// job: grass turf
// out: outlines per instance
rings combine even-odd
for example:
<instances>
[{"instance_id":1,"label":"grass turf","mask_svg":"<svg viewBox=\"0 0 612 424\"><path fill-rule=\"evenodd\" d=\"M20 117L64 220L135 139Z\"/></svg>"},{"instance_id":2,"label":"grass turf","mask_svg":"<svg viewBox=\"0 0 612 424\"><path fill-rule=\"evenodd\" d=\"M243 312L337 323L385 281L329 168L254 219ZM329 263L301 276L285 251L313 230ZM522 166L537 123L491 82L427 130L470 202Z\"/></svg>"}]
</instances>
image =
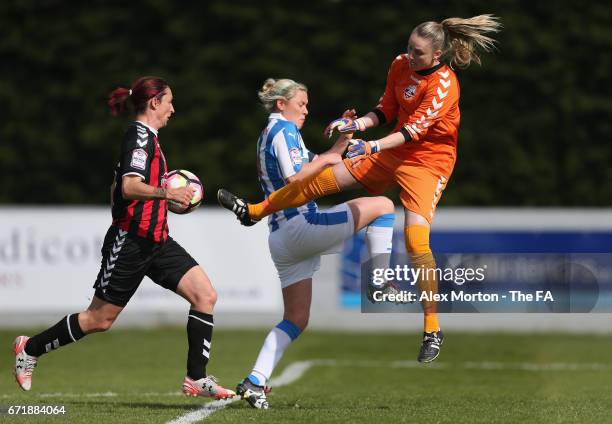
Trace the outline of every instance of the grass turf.
<instances>
[{"instance_id":1,"label":"grass turf","mask_svg":"<svg viewBox=\"0 0 612 424\"><path fill-rule=\"evenodd\" d=\"M448 333L440 358L432 367L414 364L420 341L419 335L307 332L288 350L275 375L281 374L285 366L295 361L318 359L335 359L339 364L315 365L296 382L275 389L269 397L271 409L267 411L252 410L245 402L236 402L204 419L208 423L302 423L321 422L332 423L417 422L440 423L549 422L612 422L612 341L609 337L568 335L466 334ZM14 422L91 423L164 423L203 406L208 400L182 397L177 394L185 374L186 338L184 328L164 328L152 330L113 330L107 333L93 335L42 358L34 373L33 391L26 393L17 388L12 376L13 356L9 349L17 331L0 331L0 406L5 408L11 405L65 405L67 415L58 417L31 416ZM250 370L266 331L215 331L209 371L221 379L221 384L231 388ZM18 419L3 415L0 422Z\"/></svg>"}]
</instances>

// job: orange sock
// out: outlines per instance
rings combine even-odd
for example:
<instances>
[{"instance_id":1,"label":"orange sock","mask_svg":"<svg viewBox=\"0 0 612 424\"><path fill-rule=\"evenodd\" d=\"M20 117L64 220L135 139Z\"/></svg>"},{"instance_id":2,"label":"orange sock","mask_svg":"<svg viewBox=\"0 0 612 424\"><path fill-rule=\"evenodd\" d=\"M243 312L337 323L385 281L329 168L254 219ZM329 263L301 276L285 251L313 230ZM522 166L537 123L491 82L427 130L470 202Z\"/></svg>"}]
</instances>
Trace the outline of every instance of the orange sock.
<instances>
[{"instance_id":1,"label":"orange sock","mask_svg":"<svg viewBox=\"0 0 612 424\"><path fill-rule=\"evenodd\" d=\"M301 181L295 181L274 192L265 200L257 204L247 204L249 215L252 219L259 220L275 212L285 209L298 207L303 205L310 201L326 195L337 193L341 190L338 185L334 174L330 166L316 175L307 178Z\"/></svg>"},{"instance_id":2,"label":"orange sock","mask_svg":"<svg viewBox=\"0 0 612 424\"><path fill-rule=\"evenodd\" d=\"M436 332L440 330L439 322L437 313L424 313L424 331L427 332Z\"/></svg>"},{"instance_id":3,"label":"orange sock","mask_svg":"<svg viewBox=\"0 0 612 424\"><path fill-rule=\"evenodd\" d=\"M430 300L422 300L421 303L424 313L424 331L429 332L440 331L437 313L437 302L431 299L431 296L438 293L438 286L435 272L436 264L433 255L429 246L429 227L420 225L412 225L405 228L406 247L408 252L411 264L413 268L421 268L422 270L416 283L419 294L426 292Z\"/></svg>"}]
</instances>

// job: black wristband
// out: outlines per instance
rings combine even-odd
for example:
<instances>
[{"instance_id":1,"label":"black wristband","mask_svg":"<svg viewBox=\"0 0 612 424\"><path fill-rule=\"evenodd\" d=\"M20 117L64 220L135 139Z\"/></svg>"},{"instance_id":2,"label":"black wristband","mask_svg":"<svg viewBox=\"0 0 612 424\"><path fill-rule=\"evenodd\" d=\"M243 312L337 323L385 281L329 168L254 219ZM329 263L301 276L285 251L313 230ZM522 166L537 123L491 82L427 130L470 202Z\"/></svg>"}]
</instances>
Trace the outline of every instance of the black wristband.
<instances>
[{"instance_id":1,"label":"black wristband","mask_svg":"<svg viewBox=\"0 0 612 424\"><path fill-rule=\"evenodd\" d=\"M379 126L387 122L386 118L383 112L379 109L375 109L371 111L376 115L379 121Z\"/></svg>"},{"instance_id":2,"label":"black wristband","mask_svg":"<svg viewBox=\"0 0 612 424\"><path fill-rule=\"evenodd\" d=\"M405 140L403 141L406 143L413 140L410 134L406 128L404 127L403 126L399 132L403 135Z\"/></svg>"}]
</instances>

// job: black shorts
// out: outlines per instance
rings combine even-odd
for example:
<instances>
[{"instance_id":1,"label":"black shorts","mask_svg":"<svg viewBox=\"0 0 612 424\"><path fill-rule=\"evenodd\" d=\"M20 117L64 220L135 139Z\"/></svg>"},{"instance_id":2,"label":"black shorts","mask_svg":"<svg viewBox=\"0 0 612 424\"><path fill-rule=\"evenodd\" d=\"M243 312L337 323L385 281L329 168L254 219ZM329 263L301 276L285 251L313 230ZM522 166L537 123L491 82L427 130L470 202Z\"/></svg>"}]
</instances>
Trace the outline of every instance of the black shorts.
<instances>
[{"instance_id":1,"label":"black shorts","mask_svg":"<svg viewBox=\"0 0 612 424\"><path fill-rule=\"evenodd\" d=\"M94 285L96 297L115 305L123 307L127 304L136 291L142 280L146 276L162 287L175 292L179 282L185 273L199 264L175 241L170 236L165 243L158 244L146 239L132 235L112 225L106 234L102 248L102 261L100 271Z\"/></svg>"}]
</instances>

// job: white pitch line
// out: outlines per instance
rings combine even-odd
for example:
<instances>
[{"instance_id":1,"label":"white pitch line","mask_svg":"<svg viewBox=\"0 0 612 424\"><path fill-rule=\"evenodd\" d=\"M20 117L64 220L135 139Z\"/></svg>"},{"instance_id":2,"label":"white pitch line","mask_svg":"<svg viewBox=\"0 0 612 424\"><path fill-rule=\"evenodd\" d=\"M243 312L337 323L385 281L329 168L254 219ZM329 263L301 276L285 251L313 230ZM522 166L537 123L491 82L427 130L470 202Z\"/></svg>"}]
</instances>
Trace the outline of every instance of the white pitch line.
<instances>
[{"instance_id":1,"label":"white pitch line","mask_svg":"<svg viewBox=\"0 0 612 424\"><path fill-rule=\"evenodd\" d=\"M235 397L230 399L224 400L216 400L208 403L203 407L187 414L181 416L171 421L167 422L167 424L189 424L197 422L204 419L216 411L224 408L228 405L241 399L239 397Z\"/></svg>"},{"instance_id":2,"label":"white pitch line","mask_svg":"<svg viewBox=\"0 0 612 424\"><path fill-rule=\"evenodd\" d=\"M204 419L213 413L227 406L232 403L240 400L239 396L231 399L214 401L209 403L197 410L181 416L171 421L167 422L167 424L191 424ZM278 377L271 379L270 384L276 387L287 385L292 383L302 377L306 371L312 367L315 363L315 361L298 361L288 365Z\"/></svg>"},{"instance_id":3,"label":"white pitch line","mask_svg":"<svg viewBox=\"0 0 612 424\"><path fill-rule=\"evenodd\" d=\"M294 362L288 365L279 376L271 379L269 383L270 387L279 387L291 384L301 378L312 366L317 365L325 365L320 361L312 360L310 361L302 361ZM334 366L335 360L325 360L330 362L325 364L326 365Z\"/></svg>"}]
</instances>

